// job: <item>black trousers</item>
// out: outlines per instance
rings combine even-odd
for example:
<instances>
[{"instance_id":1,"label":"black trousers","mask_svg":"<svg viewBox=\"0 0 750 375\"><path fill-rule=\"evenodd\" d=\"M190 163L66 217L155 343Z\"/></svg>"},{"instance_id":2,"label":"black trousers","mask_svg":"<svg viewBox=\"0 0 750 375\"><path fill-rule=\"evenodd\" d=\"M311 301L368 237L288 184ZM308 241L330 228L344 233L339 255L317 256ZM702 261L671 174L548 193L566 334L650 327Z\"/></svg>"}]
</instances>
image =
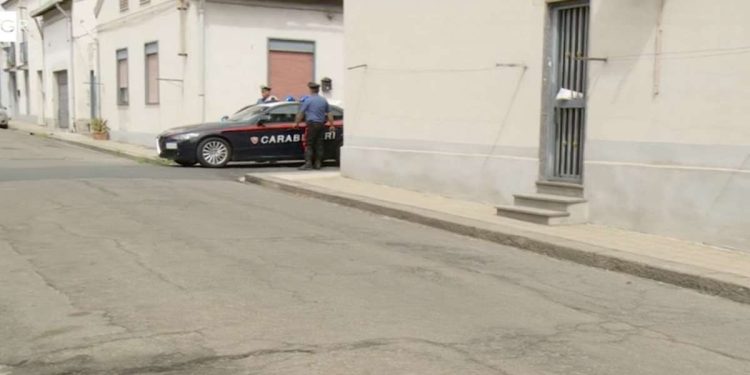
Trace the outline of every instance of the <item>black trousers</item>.
<instances>
[{"instance_id":1,"label":"black trousers","mask_svg":"<svg viewBox=\"0 0 750 375\"><path fill-rule=\"evenodd\" d=\"M305 137L305 160L307 164L312 165L313 161L318 166L323 163L324 153L324 145L325 125L322 123L308 123L306 128Z\"/></svg>"}]
</instances>

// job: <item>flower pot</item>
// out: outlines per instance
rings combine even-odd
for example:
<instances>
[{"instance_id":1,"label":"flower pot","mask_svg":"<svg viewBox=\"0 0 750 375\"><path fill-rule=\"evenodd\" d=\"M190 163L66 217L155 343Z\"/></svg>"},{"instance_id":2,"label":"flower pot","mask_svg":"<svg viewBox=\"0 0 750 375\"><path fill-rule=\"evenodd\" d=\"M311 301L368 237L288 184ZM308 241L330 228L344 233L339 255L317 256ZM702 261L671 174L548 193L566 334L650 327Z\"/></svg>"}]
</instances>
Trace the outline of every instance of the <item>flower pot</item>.
<instances>
[{"instance_id":1,"label":"flower pot","mask_svg":"<svg viewBox=\"0 0 750 375\"><path fill-rule=\"evenodd\" d=\"M93 132L95 133L91 133L93 139L98 140L109 140L109 133L105 132Z\"/></svg>"}]
</instances>

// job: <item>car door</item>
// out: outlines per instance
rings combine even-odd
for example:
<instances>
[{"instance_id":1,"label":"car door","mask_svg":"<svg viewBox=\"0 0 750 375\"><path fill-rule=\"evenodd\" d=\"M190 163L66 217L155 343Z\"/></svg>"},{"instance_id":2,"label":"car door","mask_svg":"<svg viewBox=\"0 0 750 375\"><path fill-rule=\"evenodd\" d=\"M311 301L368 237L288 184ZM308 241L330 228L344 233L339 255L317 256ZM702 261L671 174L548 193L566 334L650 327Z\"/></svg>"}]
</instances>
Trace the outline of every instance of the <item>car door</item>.
<instances>
[{"instance_id":1,"label":"car door","mask_svg":"<svg viewBox=\"0 0 750 375\"><path fill-rule=\"evenodd\" d=\"M244 161L253 160L258 158L265 154L264 146L261 142L262 137L266 137L270 134L271 130L260 126L265 118L267 112L267 108L259 106L251 106L235 114L224 122L228 125L220 134L225 138L230 141L233 151L233 155L232 159L236 161Z\"/></svg>"},{"instance_id":2,"label":"car door","mask_svg":"<svg viewBox=\"0 0 750 375\"><path fill-rule=\"evenodd\" d=\"M259 140L265 146L266 158L281 159L298 159L303 158L304 152L302 143L305 126L302 122L299 129L294 129L295 118L299 110L299 103L291 103L276 106L269 110L267 120L264 124L264 128L268 131L268 136Z\"/></svg>"}]
</instances>

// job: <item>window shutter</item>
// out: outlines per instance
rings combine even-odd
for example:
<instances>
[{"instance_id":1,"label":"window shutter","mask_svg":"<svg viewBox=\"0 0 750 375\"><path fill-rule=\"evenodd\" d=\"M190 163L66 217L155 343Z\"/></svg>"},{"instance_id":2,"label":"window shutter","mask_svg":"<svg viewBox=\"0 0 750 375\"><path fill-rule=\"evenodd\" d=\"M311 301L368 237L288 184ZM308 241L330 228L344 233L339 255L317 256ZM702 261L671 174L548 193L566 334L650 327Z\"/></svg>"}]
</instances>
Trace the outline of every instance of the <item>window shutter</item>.
<instances>
[{"instance_id":1,"label":"window shutter","mask_svg":"<svg viewBox=\"0 0 750 375\"><path fill-rule=\"evenodd\" d=\"M147 104L159 104L159 87L158 76L159 72L158 59L158 54L148 54L146 58L147 66Z\"/></svg>"},{"instance_id":2,"label":"window shutter","mask_svg":"<svg viewBox=\"0 0 750 375\"><path fill-rule=\"evenodd\" d=\"M128 86L128 71L127 60L122 60L118 61L118 87L121 88L127 88Z\"/></svg>"}]
</instances>

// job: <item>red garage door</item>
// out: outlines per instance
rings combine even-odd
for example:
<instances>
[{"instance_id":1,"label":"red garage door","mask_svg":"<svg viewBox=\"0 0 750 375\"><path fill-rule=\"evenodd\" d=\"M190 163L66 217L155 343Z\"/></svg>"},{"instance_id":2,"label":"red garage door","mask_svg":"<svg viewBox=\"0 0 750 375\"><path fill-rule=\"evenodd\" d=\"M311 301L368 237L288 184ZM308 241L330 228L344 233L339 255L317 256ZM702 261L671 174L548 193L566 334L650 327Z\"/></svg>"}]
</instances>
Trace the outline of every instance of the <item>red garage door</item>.
<instances>
[{"instance_id":1,"label":"red garage door","mask_svg":"<svg viewBox=\"0 0 750 375\"><path fill-rule=\"evenodd\" d=\"M269 83L273 90L273 94L281 100L288 96L293 96L296 98L308 94L307 83L314 80L314 61L313 44L306 42L272 41L269 50Z\"/></svg>"}]
</instances>

